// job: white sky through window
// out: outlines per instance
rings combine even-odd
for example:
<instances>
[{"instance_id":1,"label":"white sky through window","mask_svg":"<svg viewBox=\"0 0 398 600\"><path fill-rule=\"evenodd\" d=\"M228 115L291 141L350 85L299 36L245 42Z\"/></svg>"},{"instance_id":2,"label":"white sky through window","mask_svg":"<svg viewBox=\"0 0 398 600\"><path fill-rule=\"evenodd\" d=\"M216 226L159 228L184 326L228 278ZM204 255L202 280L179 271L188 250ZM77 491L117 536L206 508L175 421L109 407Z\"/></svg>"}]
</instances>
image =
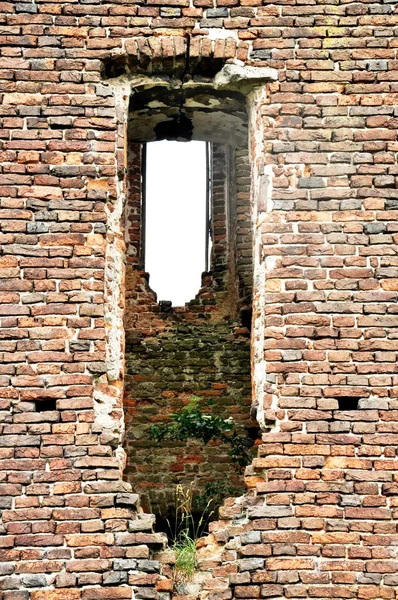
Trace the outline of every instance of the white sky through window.
<instances>
[{"instance_id":1,"label":"white sky through window","mask_svg":"<svg viewBox=\"0 0 398 600\"><path fill-rule=\"evenodd\" d=\"M206 191L206 142L181 142L163 141L147 143L145 268L150 274L150 286L157 294L158 300L171 300L174 306L182 306L188 301L194 298L200 287L201 275L205 267Z\"/></svg>"}]
</instances>

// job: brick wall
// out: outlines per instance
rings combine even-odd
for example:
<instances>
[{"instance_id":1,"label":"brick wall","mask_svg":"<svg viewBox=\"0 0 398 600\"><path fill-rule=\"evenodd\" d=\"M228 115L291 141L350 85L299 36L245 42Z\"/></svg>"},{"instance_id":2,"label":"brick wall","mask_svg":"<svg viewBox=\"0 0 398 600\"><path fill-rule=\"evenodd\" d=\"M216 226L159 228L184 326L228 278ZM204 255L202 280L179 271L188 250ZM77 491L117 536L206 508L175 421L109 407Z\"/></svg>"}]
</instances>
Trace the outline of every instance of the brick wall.
<instances>
[{"instance_id":1,"label":"brick wall","mask_svg":"<svg viewBox=\"0 0 398 600\"><path fill-rule=\"evenodd\" d=\"M204 587L212 597L349 598L393 598L396 594L396 431L398 422L396 400L397 196L396 188L397 16L395 2L296 1L219 0L216 8L206 0L172 0L150 3L2 3L0 14L1 171L0 236L1 401L2 419L0 445L2 485L1 589L4 600L74 600L130 598L134 586L138 597L152 597L160 566L151 560L164 541L150 533L150 522L137 512L137 500L122 478L122 364L117 344L123 301L109 273L123 278L120 206L123 196L124 86L118 97L104 79L127 68L150 73L173 68L183 73L186 55L186 33L191 33L191 61L214 74L224 61L235 57L247 63L277 68L278 81L269 85L267 99L257 117L263 128L263 159L273 170L272 210L259 218L264 250L260 258L266 269L265 292L266 400L276 413L276 430L265 434L258 458L247 471L248 494L240 502L228 502L201 552L203 568L215 570ZM338 398L359 397L358 410L338 410ZM169 584L165 579L157 581L161 596Z\"/></svg>"}]
</instances>

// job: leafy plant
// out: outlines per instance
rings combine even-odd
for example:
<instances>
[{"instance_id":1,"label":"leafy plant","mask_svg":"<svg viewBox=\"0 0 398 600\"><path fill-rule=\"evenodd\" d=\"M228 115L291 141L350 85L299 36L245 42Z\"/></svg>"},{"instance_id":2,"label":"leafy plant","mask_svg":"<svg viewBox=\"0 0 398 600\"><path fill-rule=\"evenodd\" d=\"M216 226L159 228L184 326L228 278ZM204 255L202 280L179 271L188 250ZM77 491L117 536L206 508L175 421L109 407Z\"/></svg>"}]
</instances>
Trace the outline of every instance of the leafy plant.
<instances>
[{"instance_id":1,"label":"leafy plant","mask_svg":"<svg viewBox=\"0 0 398 600\"><path fill-rule=\"evenodd\" d=\"M219 441L229 446L228 454L239 472L250 462L251 458L249 450L252 446L252 442L247 433L244 426L239 424L231 417L225 419L220 415L204 412L203 408L215 403L209 401L205 403L198 396L192 396L188 404L176 412L171 414L168 422L152 425L150 432L151 436L158 442L163 440L178 441L185 441L190 438L196 439L206 444L212 441Z\"/></svg>"}]
</instances>

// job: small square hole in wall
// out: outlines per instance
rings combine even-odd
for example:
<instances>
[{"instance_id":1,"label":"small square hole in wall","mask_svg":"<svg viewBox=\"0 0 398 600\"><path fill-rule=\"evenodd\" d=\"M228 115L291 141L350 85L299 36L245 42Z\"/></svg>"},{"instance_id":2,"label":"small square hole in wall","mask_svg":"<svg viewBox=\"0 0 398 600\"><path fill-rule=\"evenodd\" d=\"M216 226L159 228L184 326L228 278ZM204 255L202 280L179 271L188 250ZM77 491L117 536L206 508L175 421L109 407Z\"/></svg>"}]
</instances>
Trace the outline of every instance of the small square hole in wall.
<instances>
[{"instance_id":1,"label":"small square hole in wall","mask_svg":"<svg viewBox=\"0 0 398 600\"><path fill-rule=\"evenodd\" d=\"M36 411L36 412L40 412L55 411L56 409L56 400L54 399L47 399L43 400L39 400L35 401Z\"/></svg>"},{"instance_id":2,"label":"small square hole in wall","mask_svg":"<svg viewBox=\"0 0 398 600\"><path fill-rule=\"evenodd\" d=\"M342 396L342 397L337 398L338 403L339 405L339 409L337 410L344 411L349 411L358 410L359 397Z\"/></svg>"}]
</instances>

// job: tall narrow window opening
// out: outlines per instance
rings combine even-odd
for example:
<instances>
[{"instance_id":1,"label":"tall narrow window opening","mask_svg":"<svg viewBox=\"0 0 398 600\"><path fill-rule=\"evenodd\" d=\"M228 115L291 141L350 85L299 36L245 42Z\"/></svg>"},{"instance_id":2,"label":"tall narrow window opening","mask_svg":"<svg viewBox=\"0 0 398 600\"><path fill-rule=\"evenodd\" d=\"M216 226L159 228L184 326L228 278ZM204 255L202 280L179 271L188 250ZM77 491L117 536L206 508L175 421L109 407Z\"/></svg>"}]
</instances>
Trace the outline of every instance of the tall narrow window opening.
<instances>
[{"instance_id":1,"label":"tall narrow window opening","mask_svg":"<svg viewBox=\"0 0 398 600\"><path fill-rule=\"evenodd\" d=\"M125 410L127 466L126 477L140 493L143 505L160 519L171 520L175 510L175 485L190 486L196 497L206 503L209 490L218 490L219 496L240 494L243 489L242 472L232 463L226 447L219 443L203 444L194 439L156 444L151 437L151 426L167 421L171 415L191 402L193 397L199 398L204 410L227 420L231 417L246 429L250 438L255 438L257 431L250 420L251 392L250 333L253 273L252 252L253 239L250 206L250 171L248 147L248 121L245 98L240 92L217 90L203 82L180 84L154 82L152 86L135 89L130 100L128 160L128 190L126 206L126 243L127 251L125 324L126 346ZM178 205L177 189L186 180ZM190 287L181 293L181 283L186 284L191 277Z\"/></svg>"},{"instance_id":2,"label":"tall narrow window opening","mask_svg":"<svg viewBox=\"0 0 398 600\"><path fill-rule=\"evenodd\" d=\"M182 306L190 300L194 298L200 288L202 271L207 271L209 246L208 239L209 228L208 189L208 154L206 142L195 141L189 142L161 141L146 144L146 154L143 187L145 191L142 202L145 206L145 227L144 242L145 270L150 273L151 288L156 292L158 301L171 301L173 306Z\"/></svg>"}]
</instances>

